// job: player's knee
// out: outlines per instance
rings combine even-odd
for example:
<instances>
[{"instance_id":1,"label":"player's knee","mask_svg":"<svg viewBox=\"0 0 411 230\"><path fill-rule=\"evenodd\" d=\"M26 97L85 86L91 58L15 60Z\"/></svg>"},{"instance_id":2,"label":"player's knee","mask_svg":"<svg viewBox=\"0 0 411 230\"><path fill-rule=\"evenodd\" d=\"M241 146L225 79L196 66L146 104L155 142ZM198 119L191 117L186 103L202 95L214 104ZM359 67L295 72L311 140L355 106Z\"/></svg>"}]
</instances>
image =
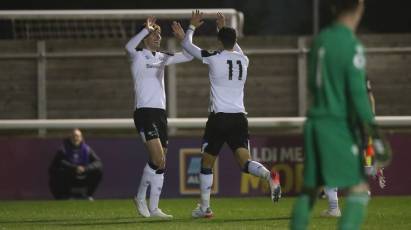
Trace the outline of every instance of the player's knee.
<instances>
[{"instance_id":1,"label":"player's knee","mask_svg":"<svg viewBox=\"0 0 411 230\"><path fill-rule=\"evenodd\" d=\"M161 163L156 162L155 164L153 161L149 161L148 164L152 170L154 170L156 174L163 174L165 170L165 164L161 165Z\"/></svg>"},{"instance_id":2,"label":"player's knee","mask_svg":"<svg viewBox=\"0 0 411 230\"><path fill-rule=\"evenodd\" d=\"M244 168L247 163L248 165L248 163L251 159L250 153L249 153L248 149L244 148L238 148L235 152L235 157L240 166Z\"/></svg>"},{"instance_id":3,"label":"player's knee","mask_svg":"<svg viewBox=\"0 0 411 230\"><path fill-rule=\"evenodd\" d=\"M249 165L251 161L249 160L248 160L244 162L243 162L240 160L238 160L240 165L242 168L243 172L248 173L249 173Z\"/></svg>"},{"instance_id":4,"label":"player's knee","mask_svg":"<svg viewBox=\"0 0 411 230\"><path fill-rule=\"evenodd\" d=\"M242 169L247 170L248 170L248 166L250 162L250 159L238 159L238 161L241 168L242 166Z\"/></svg>"},{"instance_id":5,"label":"player's knee","mask_svg":"<svg viewBox=\"0 0 411 230\"><path fill-rule=\"evenodd\" d=\"M165 157L161 155L159 156L155 155L157 156L152 157L151 163L158 169L164 169L165 167Z\"/></svg>"},{"instance_id":6,"label":"player's knee","mask_svg":"<svg viewBox=\"0 0 411 230\"><path fill-rule=\"evenodd\" d=\"M202 161L201 162L202 168L213 168L213 167L216 157L212 155L207 153L203 153Z\"/></svg>"},{"instance_id":7,"label":"player's knee","mask_svg":"<svg viewBox=\"0 0 411 230\"><path fill-rule=\"evenodd\" d=\"M203 168L213 168L214 162L209 160L203 160L201 165L202 165Z\"/></svg>"}]
</instances>

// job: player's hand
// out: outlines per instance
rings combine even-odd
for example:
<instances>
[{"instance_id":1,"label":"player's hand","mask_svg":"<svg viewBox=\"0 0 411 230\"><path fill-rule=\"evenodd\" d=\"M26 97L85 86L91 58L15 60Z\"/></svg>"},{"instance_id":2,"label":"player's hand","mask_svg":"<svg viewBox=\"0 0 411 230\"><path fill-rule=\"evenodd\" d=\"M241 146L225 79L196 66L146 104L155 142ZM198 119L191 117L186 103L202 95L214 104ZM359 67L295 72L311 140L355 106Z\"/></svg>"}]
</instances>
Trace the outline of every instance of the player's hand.
<instances>
[{"instance_id":1,"label":"player's hand","mask_svg":"<svg viewBox=\"0 0 411 230\"><path fill-rule=\"evenodd\" d=\"M379 168L381 169L377 169L377 171L376 175L380 188L382 189L386 187L386 181L385 177L383 173L383 168Z\"/></svg>"},{"instance_id":2,"label":"player's hand","mask_svg":"<svg viewBox=\"0 0 411 230\"><path fill-rule=\"evenodd\" d=\"M217 25L218 30L219 30L225 26L225 16L220 12L218 12L217 15L216 23Z\"/></svg>"},{"instance_id":3,"label":"player's hand","mask_svg":"<svg viewBox=\"0 0 411 230\"><path fill-rule=\"evenodd\" d=\"M179 40L180 40L180 41L184 39L185 35L185 33L180 23L179 23L175 21L174 20L171 26L173 31L173 35Z\"/></svg>"},{"instance_id":4,"label":"player's hand","mask_svg":"<svg viewBox=\"0 0 411 230\"><path fill-rule=\"evenodd\" d=\"M392 157L392 153L391 148L388 141L385 138L379 131L378 127L376 126L371 126L370 129L372 141L372 144L374 152L375 165L379 168L382 168L386 166L390 163Z\"/></svg>"},{"instance_id":5,"label":"player's hand","mask_svg":"<svg viewBox=\"0 0 411 230\"><path fill-rule=\"evenodd\" d=\"M192 12L192 16L190 22L190 24L197 28L201 26L204 23L203 18L203 13L198 10L196 10Z\"/></svg>"},{"instance_id":6,"label":"player's hand","mask_svg":"<svg viewBox=\"0 0 411 230\"><path fill-rule=\"evenodd\" d=\"M379 137L377 138L373 138L373 144L374 154L375 160L377 167L384 167L388 165L390 163L391 159L391 155L392 155L390 146L388 142L384 139Z\"/></svg>"},{"instance_id":7,"label":"player's hand","mask_svg":"<svg viewBox=\"0 0 411 230\"><path fill-rule=\"evenodd\" d=\"M146 20L145 26L150 32L153 31L154 31L154 27L153 27L156 21L156 18L153 16L149 16Z\"/></svg>"}]
</instances>

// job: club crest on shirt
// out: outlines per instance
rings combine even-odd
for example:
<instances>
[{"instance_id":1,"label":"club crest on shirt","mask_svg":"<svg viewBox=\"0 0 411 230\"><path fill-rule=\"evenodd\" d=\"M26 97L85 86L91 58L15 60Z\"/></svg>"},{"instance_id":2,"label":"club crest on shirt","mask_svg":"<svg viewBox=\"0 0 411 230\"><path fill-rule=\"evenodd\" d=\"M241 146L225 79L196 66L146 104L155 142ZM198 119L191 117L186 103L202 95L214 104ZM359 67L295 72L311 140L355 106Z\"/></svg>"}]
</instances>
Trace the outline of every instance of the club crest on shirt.
<instances>
[{"instance_id":1,"label":"club crest on shirt","mask_svg":"<svg viewBox=\"0 0 411 230\"><path fill-rule=\"evenodd\" d=\"M352 144L351 151L354 156L357 156L359 154L359 150L358 146L354 144L353 146Z\"/></svg>"},{"instance_id":2,"label":"club crest on shirt","mask_svg":"<svg viewBox=\"0 0 411 230\"><path fill-rule=\"evenodd\" d=\"M364 53L364 48L360 45L359 44L356 48L356 53L354 57L353 62L354 66L358 69L364 69L366 64L366 61Z\"/></svg>"}]
</instances>

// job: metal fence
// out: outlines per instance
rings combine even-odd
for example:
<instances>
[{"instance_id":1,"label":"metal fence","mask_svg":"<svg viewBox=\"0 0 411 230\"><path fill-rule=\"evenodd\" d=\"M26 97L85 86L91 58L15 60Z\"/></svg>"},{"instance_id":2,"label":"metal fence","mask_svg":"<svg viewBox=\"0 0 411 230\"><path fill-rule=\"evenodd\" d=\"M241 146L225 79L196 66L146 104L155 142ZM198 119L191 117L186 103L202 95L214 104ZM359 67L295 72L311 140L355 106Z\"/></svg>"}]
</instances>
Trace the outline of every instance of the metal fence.
<instances>
[{"instance_id":1,"label":"metal fence","mask_svg":"<svg viewBox=\"0 0 411 230\"><path fill-rule=\"evenodd\" d=\"M95 58L120 57L124 57L125 53L120 51L105 51L83 52L46 52L46 41L37 41L37 52L33 53L0 53L0 60L34 59L37 63L37 115L38 119L47 119L47 101L46 88L47 78L46 73L48 60L53 59L75 58L79 59L92 57ZM306 41L305 37L298 38L298 48L294 49L273 49L260 48L254 49L245 49L244 52L248 55L290 55L294 56L298 59L298 63L296 67L298 71L298 116L304 116L307 106L306 75L307 77L307 58L308 48L305 47ZM166 69L168 77L167 85L168 91L168 111L170 117L177 117L177 95L176 70L177 66L170 66ZM377 48L369 47L366 50L367 53L376 54L407 54L411 53L411 47L381 47ZM167 45L169 50L175 50L176 42L174 39L169 39Z\"/></svg>"}]
</instances>

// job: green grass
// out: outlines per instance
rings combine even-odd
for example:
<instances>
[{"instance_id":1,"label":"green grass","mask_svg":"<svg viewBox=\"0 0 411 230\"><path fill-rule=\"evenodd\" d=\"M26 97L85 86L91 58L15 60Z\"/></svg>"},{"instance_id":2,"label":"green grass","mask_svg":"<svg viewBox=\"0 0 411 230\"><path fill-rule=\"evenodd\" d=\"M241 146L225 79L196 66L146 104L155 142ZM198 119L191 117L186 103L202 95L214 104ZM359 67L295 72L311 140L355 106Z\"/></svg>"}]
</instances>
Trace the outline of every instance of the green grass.
<instances>
[{"instance_id":1,"label":"green grass","mask_svg":"<svg viewBox=\"0 0 411 230\"><path fill-rule=\"evenodd\" d=\"M290 214L295 198L285 198L275 205L267 198L217 198L212 200L212 207L216 217L209 219L194 219L190 218L191 210L196 206L196 199L165 199L161 201L160 206L166 212L174 215L174 220L167 220L144 218L137 216L131 200L97 200L93 202L85 201L0 201L0 230L7 229L116 229L188 229L192 230L207 229L287 229L290 219ZM362 229L390 229L394 230L403 229L411 229L411 197L373 197L368 208L368 216ZM336 219L319 217L320 211L326 208L326 200L320 200L315 207L309 229L335 229Z\"/></svg>"}]
</instances>

